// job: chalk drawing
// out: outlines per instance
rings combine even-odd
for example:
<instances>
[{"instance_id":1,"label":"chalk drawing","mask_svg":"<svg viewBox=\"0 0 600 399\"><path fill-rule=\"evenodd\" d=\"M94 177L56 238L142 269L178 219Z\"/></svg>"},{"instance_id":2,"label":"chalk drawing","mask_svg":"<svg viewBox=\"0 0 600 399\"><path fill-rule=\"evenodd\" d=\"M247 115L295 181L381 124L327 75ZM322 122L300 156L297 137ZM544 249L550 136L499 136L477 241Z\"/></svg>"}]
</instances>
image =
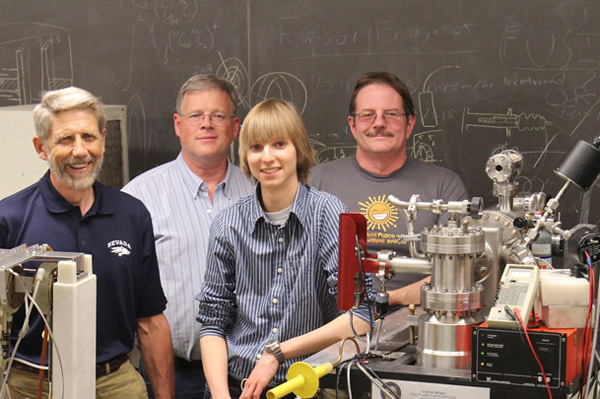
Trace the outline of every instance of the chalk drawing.
<instances>
[{"instance_id":1,"label":"chalk drawing","mask_svg":"<svg viewBox=\"0 0 600 399\"><path fill-rule=\"evenodd\" d=\"M441 161L435 157L434 148L436 144L435 142L434 135L443 132L440 130L431 130L413 134L409 140L410 143L407 147L407 154L413 158L418 159L430 163Z\"/></svg>"},{"instance_id":2,"label":"chalk drawing","mask_svg":"<svg viewBox=\"0 0 600 399\"><path fill-rule=\"evenodd\" d=\"M433 94L427 87L429 80L438 72L447 69L459 69L459 66L443 66L433 71L428 75L423 84L422 90L418 95L418 106L422 127L438 127L438 121Z\"/></svg>"},{"instance_id":3,"label":"chalk drawing","mask_svg":"<svg viewBox=\"0 0 600 399\"><path fill-rule=\"evenodd\" d=\"M315 158L315 162L318 164L336 160L344 158L353 154L356 152L356 143L349 143L332 146L321 141L311 138L309 140L316 154Z\"/></svg>"},{"instance_id":4,"label":"chalk drawing","mask_svg":"<svg viewBox=\"0 0 600 399\"><path fill-rule=\"evenodd\" d=\"M482 127L496 129L504 129L507 137L511 135L511 130L516 129L523 132L531 132L544 130L548 126L553 124L546 120L543 115L532 113L524 113L514 114L512 108L508 108L506 114L492 113L478 113L470 112L468 107L464 109L461 130L463 134L471 127Z\"/></svg>"},{"instance_id":5,"label":"chalk drawing","mask_svg":"<svg viewBox=\"0 0 600 399\"><path fill-rule=\"evenodd\" d=\"M63 88L73 85L73 65L70 36L68 31L64 28L47 24L14 22L0 25L0 106L13 105L22 105L37 102L39 94L45 91Z\"/></svg>"},{"instance_id":6,"label":"chalk drawing","mask_svg":"<svg viewBox=\"0 0 600 399\"><path fill-rule=\"evenodd\" d=\"M231 57L224 59L220 51L218 52L221 62L217 70L216 75L228 81L234 85L238 92L238 105L249 109L250 102L249 104L249 78L247 69L241 60L235 57Z\"/></svg>"},{"instance_id":7,"label":"chalk drawing","mask_svg":"<svg viewBox=\"0 0 600 399\"><path fill-rule=\"evenodd\" d=\"M306 86L298 77L292 74L284 72L274 72L261 75L253 84L250 91L250 105L254 105L263 100L269 98L276 98L293 103L301 115L306 107L308 98Z\"/></svg>"}]
</instances>

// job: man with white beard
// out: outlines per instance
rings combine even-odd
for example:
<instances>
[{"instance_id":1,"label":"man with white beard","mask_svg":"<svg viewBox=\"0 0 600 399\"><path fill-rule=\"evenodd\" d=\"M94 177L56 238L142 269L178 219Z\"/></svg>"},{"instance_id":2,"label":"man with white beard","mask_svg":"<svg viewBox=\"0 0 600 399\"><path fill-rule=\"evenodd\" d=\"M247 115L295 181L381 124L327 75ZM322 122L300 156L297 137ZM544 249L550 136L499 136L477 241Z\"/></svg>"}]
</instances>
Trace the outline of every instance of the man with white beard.
<instances>
[{"instance_id":1,"label":"man with white beard","mask_svg":"<svg viewBox=\"0 0 600 399\"><path fill-rule=\"evenodd\" d=\"M174 398L173 355L169 325L163 314L166 304L159 275L150 214L139 200L96 182L105 151L106 121L102 103L88 91L72 87L46 93L33 112L36 134L32 141L40 159L48 162L49 170L38 182L0 202L0 248L10 248L25 244L47 244L56 251L81 252L92 254L93 270L97 277L96 398L147 398L144 380L127 359L137 333L142 356L149 371L156 398ZM10 398L37 397L38 377L42 357L42 333L45 324L35 309L29 319L29 327L21 341L8 380ZM25 313L22 307L14 316L11 340L14 345L21 333ZM48 398L48 372L44 372L43 397Z\"/></svg>"}]
</instances>

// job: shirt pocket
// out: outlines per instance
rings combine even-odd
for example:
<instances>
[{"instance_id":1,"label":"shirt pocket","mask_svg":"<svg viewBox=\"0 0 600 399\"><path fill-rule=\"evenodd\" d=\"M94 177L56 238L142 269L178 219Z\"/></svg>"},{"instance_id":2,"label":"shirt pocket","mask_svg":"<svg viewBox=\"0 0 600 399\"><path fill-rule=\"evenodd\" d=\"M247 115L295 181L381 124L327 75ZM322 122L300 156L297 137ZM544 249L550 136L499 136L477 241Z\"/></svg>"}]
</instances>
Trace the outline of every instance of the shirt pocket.
<instances>
[{"instance_id":1,"label":"shirt pocket","mask_svg":"<svg viewBox=\"0 0 600 399\"><path fill-rule=\"evenodd\" d=\"M283 269L284 278L286 291L290 293L290 304L297 305L307 301L315 297L314 276L314 261L308 256L301 256L297 257L293 257L288 259Z\"/></svg>"}]
</instances>

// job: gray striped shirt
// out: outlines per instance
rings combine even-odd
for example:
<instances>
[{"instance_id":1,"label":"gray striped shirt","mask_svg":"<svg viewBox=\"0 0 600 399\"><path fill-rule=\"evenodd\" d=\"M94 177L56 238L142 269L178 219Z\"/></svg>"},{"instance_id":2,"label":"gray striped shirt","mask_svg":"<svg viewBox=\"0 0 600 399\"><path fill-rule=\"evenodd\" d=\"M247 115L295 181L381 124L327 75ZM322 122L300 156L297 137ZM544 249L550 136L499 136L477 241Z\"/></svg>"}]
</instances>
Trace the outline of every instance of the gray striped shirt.
<instances>
[{"instance_id":1,"label":"gray striped shirt","mask_svg":"<svg viewBox=\"0 0 600 399\"><path fill-rule=\"evenodd\" d=\"M226 338L229 358L229 373L239 377L247 377L255 365L266 341L275 335L281 341L310 332L339 316L336 300L337 286L339 213L346 211L346 207L338 198L301 183L286 224L278 226L267 221L256 195L245 198L223 212L216 218L211 229L204 288L197 298L201 303L197 320L204 324L200 336L214 335ZM301 359L289 359L277 372L274 382L284 382L289 365ZM367 321L369 316L364 312L357 312Z\"/></svg>"},{"instance_id":2,"label":"gray striped shirt","mask_svg":"<svg viewBox=\"0 0 600 399\"><path fill-rule=\"evenodd\" d=\"M180 154L175 160L152 169L135 178L122 189L141 200L151 213L162 285L168 301L165 313L170 325L175 356L191 360L200 360L198 337L200 326L195 320L198 308L193 296L201 290L204 275L210 225L218 213L231 205L241 197L252 193L252 185L243 175L238 167L229 162L225 179L216 187L212 204L209 197L206 184L191 171Z\"/></svg>"}]
</instances>

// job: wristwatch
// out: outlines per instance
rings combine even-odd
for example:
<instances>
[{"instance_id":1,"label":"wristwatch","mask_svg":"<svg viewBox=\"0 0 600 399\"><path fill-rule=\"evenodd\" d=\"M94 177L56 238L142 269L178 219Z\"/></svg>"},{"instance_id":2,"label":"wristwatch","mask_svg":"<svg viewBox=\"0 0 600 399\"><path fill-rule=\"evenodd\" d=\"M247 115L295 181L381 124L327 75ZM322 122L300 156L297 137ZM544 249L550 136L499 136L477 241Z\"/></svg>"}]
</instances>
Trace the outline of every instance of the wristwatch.
<instances>
[{"instance_id":1,"label":"wristwatch","mask_svg":"<svg viewBox=\"0 0 600 399\"><path fill-rule=\"evenodd\" d=\"M279 339L274 338L267 340L264 345L264 349L265 351L273 354L276 358L279 364L280 364L284 363L286 359L282 351L281 351Z\"/></svg>"}]
</instances>

